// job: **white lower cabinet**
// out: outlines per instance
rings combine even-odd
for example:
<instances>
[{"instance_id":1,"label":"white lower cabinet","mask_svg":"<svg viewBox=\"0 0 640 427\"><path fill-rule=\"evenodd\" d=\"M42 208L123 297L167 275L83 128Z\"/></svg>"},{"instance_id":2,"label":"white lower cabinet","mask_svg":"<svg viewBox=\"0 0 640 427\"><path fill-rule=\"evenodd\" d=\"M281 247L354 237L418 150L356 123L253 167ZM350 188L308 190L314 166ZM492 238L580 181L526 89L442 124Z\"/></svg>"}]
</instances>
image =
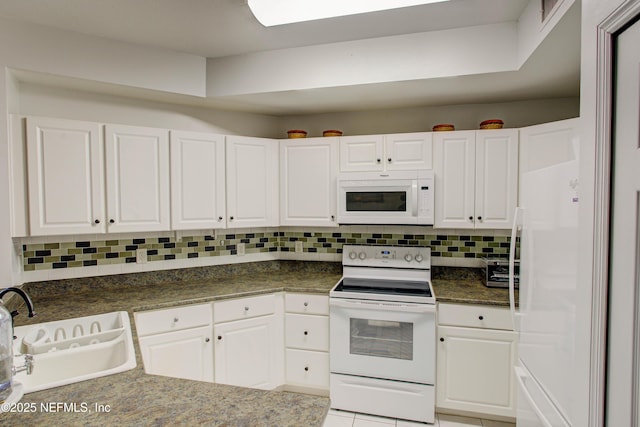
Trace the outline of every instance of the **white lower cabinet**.
<instances>
[{"instance_id":1,"label":"white lower cabinet","mask_svg":"<svg viewBox=\"0 0 640 427\"><path fill-rule=\"evenodd\" d=\"M320 394L327 394L329 387L329 334L328 297L321 295L297 294L286 294L285 304L286 385L290 390L300 390Z\"/></svg>"},{"instance_id":2,"label":"white lower cabinet","mask_svg":"<svg viewBox=\"0 0 640 427\"><path fill-rule=\"evenodd\" d=\"M303 391L318 394L329 394L329 301L326 295L280 293L217 301L212 304L201 304L135 313L135 321L145 372L160 375L219 383L268 390L284 387L293 391Z\"/></svg>"},{"instance_id":3,"label":"white lower cabinet","mask_svg":"<svg viewBox=\"0 0 640 427\"><path fill-rule=\"evenodd\" d=\"M287 348L286 353L286 383L290 386L297 386L306 388L328 390L329 386L329 357L328 352L309 351Z\"/></svg>"},{"instance_id":4,"label":"white lower cabinet","mask_svg":"<svg viewBox=\"0 0 640 427\"><path fill-rule=\"evenodd\" d=\"M215 378L218 383L269 390L279 387L284 383L284 346L282 320L282 294L268 295L223 301L214 303L214 319L225 320L214 324L215 347L214 356Z\"/></svg>"},{"instance_id":5,"label":"white lower cabinet","mask_svg":"<svg viewBox=\"0 0 640 427\"><path fill-rule=\"evenodd\" d=\"M188 379L213 382L213 349L211 341L211 326L196 328L139 338L140 346L144 363L145 372L152 374Z\"/></svg>"},{"instance_id":6,"label":"white lower cabinet","mask_svg":"<svg viewBox=\"0 0 640 427\"><path fill-rule=\"evenodd\" d=\"M439 304L436 394L436 409L443 412L466 412L503 417L515 417L515 404L516 394L514 368L517 357L517 333L513 332L509 309L474 305Z\"/></svg>"},{"instance_id":7,"label":"white lower cabinet","mask_svg":"<svg viewBox=\"0 0 640 427\"><path fill-rule=\"evenodd\" d=\"M213 382L213 349L211 304L201 304L167 309L139 312L134 314L139 343L145 371L145 373L181 378Z\"/></svg>"}]
</instances>

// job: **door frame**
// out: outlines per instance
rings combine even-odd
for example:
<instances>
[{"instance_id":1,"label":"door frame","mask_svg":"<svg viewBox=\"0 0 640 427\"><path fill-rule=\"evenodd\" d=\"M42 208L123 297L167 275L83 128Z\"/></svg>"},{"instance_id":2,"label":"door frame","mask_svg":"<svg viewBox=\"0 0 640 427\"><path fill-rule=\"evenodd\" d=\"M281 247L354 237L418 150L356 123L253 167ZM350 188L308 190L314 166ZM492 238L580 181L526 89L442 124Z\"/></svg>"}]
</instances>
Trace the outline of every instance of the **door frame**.
<instances>
[{"instance_id":1,"label":"door frame","mask_svg":"<svg viewBox=\"0 0 640 427\"><path fill-rule=\"evenodd\" d=\"M610 214L611 204L613 123L614 51L614 39L616 34L640 14L640 0L626 0L597 26L596 68L595 117L595 150L593 232L591 322L591 329L589 386L589 426L600 426L605 422L606 396L606 373L609 275L610 267L609 257L610 251Z\"/></svg>"}]
</instances>

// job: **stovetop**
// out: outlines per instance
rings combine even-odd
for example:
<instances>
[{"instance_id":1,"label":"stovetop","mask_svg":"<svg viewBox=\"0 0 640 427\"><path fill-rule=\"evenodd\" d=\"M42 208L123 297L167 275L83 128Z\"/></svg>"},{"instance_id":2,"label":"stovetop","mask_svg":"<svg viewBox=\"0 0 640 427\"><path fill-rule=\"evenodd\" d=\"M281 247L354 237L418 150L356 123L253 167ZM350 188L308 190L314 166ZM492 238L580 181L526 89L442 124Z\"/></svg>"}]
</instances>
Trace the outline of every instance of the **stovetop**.
<instances>
[{"instance_id":1,"label":"stovetop","mask_svg":"<svg viewBox=\"0 0 640 427\"><path fill-rule=\"evenodd\" d=\"M350 245L344 245L343 250L343 277L330 292L330 297L335 298L362 299L370 300L407 302L427 304L435 304L435 296L430 281L431 277L430 264L430 247L409 247Z\"/></svg>"}]
</instances>

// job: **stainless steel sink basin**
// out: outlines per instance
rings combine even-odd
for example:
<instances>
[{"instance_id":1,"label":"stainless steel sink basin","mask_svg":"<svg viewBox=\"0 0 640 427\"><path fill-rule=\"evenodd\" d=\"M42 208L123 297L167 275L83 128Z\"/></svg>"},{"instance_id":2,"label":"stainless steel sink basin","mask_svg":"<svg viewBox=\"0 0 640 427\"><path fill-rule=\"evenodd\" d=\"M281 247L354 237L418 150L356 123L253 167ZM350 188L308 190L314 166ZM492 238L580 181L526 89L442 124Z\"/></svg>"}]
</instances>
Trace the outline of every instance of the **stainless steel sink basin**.
<instances>
[{"instance_id":1,"label":"stainless steel sink basin","mask_svg":"<svg viewBox=\"0 0 640 427\"><path fill-rule=\"evenodd\" d=\"M25 372L20 372L13 378L22 384L26 393L42 390L121 372L132 369L136 366L136 362L129 317L126 311L121 311L84 317L17 327L14 332L17 337L14 343L14 365L18 367L24 365L24 354L28 353L33 355L33 372L29 375Z\"/></svg>"}]
</instances>

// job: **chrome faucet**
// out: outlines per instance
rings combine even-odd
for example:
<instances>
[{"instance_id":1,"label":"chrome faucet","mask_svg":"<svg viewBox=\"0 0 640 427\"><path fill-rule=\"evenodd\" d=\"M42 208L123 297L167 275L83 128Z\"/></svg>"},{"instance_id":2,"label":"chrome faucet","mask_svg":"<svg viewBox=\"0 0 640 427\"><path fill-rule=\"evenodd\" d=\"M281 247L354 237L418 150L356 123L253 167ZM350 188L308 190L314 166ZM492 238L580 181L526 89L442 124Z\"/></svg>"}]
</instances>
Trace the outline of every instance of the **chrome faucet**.
<instances>
[{"instance_id":1,"label":"chrome faucet","mask_svg":"<svg viewBox=\"0 0 640 427\"><path fill-rule=\"evenodd\" d=\"M0 300L7 292L13 292L19 295L24 301L27 307L28 311L28 317L33 317L36 315L33 304L29 296L22 289L14 287L9 287L0 291ZM12 329L13 327L13 319L20 313L16 310L11 312L12 320ZM14 334L14 339L16 338Z\"/></svg>"},{"instance_id":2,"label":"chrome faucet","mask_svg":"<svg viewBox=\"0 0 640 427\"><path fill-rule=\"evenodd\" d=\"M33 355L29 354L25 354L25 363L23 366L16 368L14 365L12 368L12 374L14 377L17 373L25 371L27 375L31 375L33 371L34 367L35 364Z\"/></svg>"}]
</instances>

